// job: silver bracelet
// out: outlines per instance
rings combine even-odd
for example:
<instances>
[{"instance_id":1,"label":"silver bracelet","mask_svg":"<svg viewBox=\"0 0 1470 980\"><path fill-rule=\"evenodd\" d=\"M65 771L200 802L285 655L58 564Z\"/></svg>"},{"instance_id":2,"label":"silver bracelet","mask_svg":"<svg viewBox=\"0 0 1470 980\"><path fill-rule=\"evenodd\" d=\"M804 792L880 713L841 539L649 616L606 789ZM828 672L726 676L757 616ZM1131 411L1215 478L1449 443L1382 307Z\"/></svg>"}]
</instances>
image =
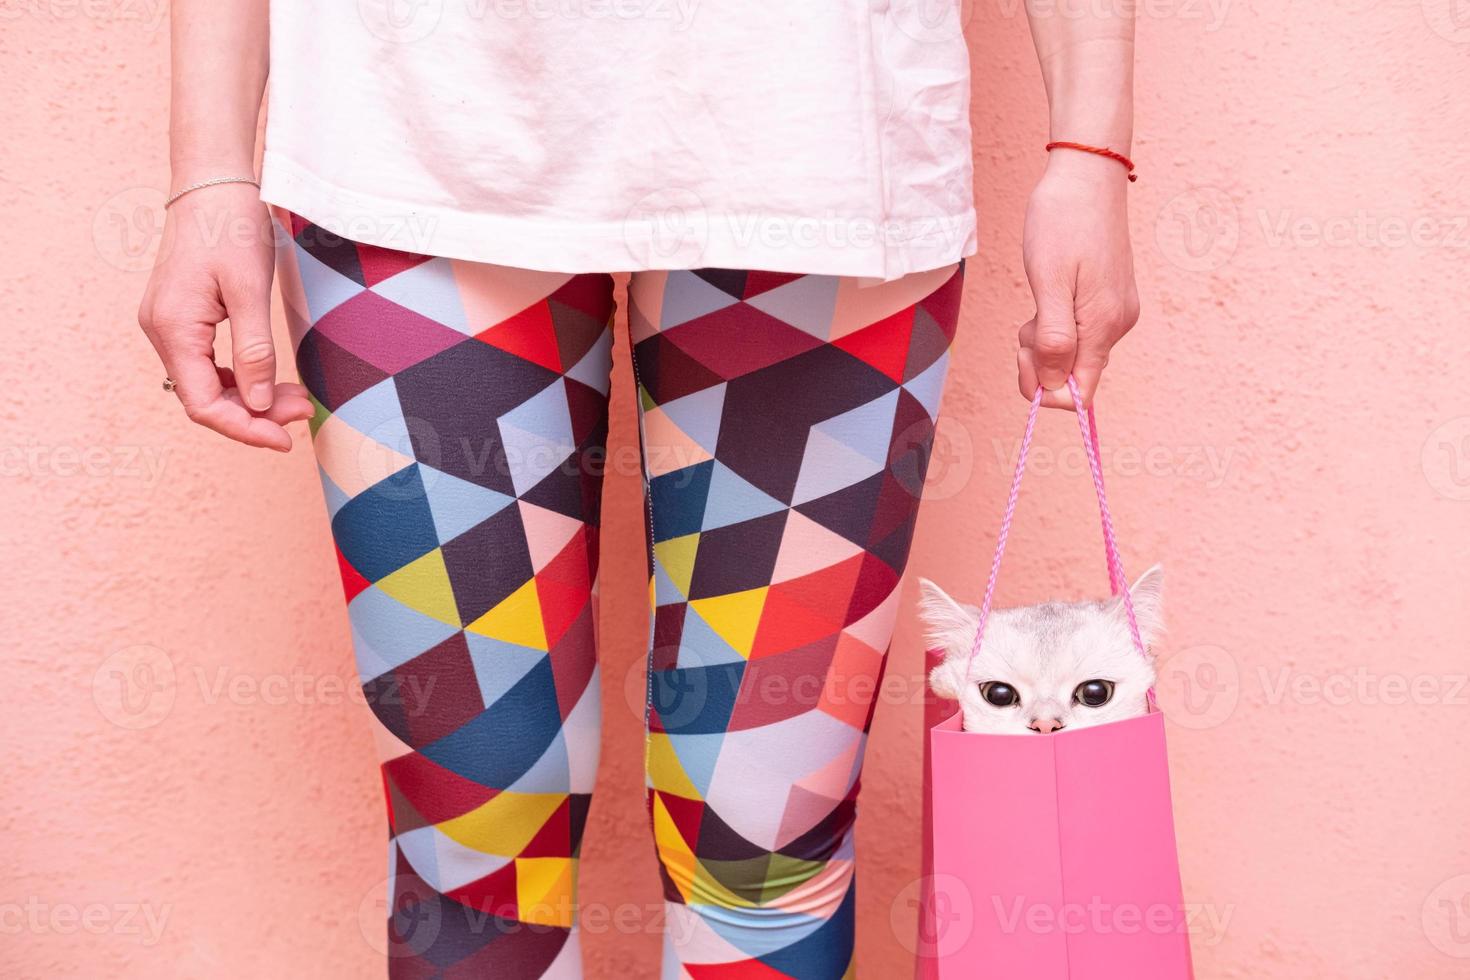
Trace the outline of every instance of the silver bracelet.
<instances>
[{"instance_id":1,"label":"silver bracelet","mask_svg":"<svg viewBox=\"0 0 1470 980\"><path fill-rule=\"evenodd\" d=\"M178 191L168 198L164 206L165 211L182 197L194 191L216 185L234 183L248 183L259 189L260 185L258 181L251 177L244 177L233 176L213 178L190 185Z\"/></svg>"}]
</instances>

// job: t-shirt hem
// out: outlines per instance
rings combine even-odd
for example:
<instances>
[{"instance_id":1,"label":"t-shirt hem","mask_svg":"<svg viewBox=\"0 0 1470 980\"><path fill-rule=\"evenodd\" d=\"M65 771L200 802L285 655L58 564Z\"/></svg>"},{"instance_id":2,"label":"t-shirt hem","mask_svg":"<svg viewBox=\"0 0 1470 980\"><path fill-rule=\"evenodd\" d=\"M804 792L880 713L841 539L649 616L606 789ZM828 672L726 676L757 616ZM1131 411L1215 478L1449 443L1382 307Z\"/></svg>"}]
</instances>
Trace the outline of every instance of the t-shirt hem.
<instances>
[{"instance_id":1,"label":"t-shirt hem","mask_svg":"<svg viewBox=\"0 0 1470 980\"><path fill-rule=\"evenodd\" d=\"M954 264L977 251L976 216L973 209L959 215L899 221L844 218L733 214L702 209L696 196L684 191L650 195L630 209L626 220L610 222L560 222L534 217L514 217L441 207L429 207L346 189L323 179L279 154L266 150L260 197L347 239L394 250L538 271L578 274L709 268L725 268L889 280Z\"/></svg>"}]
</instances>

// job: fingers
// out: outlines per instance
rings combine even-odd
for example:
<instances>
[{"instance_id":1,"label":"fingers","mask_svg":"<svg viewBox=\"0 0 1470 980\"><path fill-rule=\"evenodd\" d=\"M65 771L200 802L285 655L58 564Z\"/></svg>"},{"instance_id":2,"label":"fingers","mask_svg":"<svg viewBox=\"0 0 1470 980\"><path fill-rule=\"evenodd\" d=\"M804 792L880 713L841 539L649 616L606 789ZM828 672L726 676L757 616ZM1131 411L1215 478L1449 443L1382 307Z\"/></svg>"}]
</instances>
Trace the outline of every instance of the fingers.
<instances>
[{"instance_id":1,"label":"fingers","mask_svg":"<svg viewBox=\"0 0 1470 980\"><path fill-rule=\"evenodd\" d=\"M306 421L314 416L315 408L304 395L290 395L282 392L282 386L278 384L272 407L266 414L267 418L279 425L283 426L291 422Z\"/></svg>"},{"instance_id":2,"label":"fingers","mask_svg":"<svg viewBox=\"0 0 1470 980\"><path fill-rule=\"evenodd\" d=\"M1021 348L1018 354L1018 385L1020 393L1028 402L1034 397L1038 383L1034 366L1031 359L1031 351L1027 348ZM1041 405L1045 408L1057 408L1071 410L1072 402L1068 388L1064 386L1060 389L1044 390Z\"/></svg>"},{"instance_id":3,"label":"fingers","mask_svg":"<svg viewBox=\"0 0 1470 980\"><path fill-rule=\"evenodd\" d=\"M1133 326L1138 316L1136 299L1123 299L1105 303L1091 302L1076 308L1071 297L1053 295L1039 291L1037 317L1022 326L1019 332L1018 379L1021 394L1029 400L1040 385L1044 390L1042 403L1044 407L1074 410L1073 400L1066 382L1069 375L1076 380L1084 408L1092 404L1113 345Z\"/></svg>"},{"instance_id":4,"label":"fingers","mask_svg":"<svg viewBox=\"0 0 1470 980\"><path fill-rule=\"evenodd\" d=\"M1091 406L1101 379L1102 372L1107 363L1106 353L1099 358L1088 357L1084 352L1080 352L1073 371L1081 396L1084 409ZM1069 407L1071 402L1070 392L1064 389L1063 393L1067 395Z\"/></svg>"},{"instance_id":5,"label":"fingers","mask_svg":"<svg viewBox=\"0 0 1470 980\"><path fill-rule=\"evenodd\" d=\"M200 233L193 223L170 217L164 234L174 236L169 259L156 265L140 306L139 322L174 382L173 390L192 421L246 445L289 451L293 441L283 425L312 416L314 405L300 385L275 384L276 360L269 315L273 251L269 237L245 240L232 235L220 239ZM224 218L266 228L269 218L262 204L243 191L233 206L226 202ZM232 366L217 368L214 359L217 326L227 319L231 322Z\"/></svg>"},{"instance_id":6,"label":"fingers","mask_svg":"<svg viewBox=\"0 0 1470 980\"><path fill-rule=\"evenodd\" d=\"M222 283L222 293L230 324L233 369L236 385L247 407L258 413L264 413L271 407L275 392L276 360L270 320L268 284L264 289Z\"/></svg>"},{"instance_id":7,"label":"fingers","mask_svg":"<svg viewBox=\"0 0 1470 980\"><path fill-rule=\"evenodd\" d=\"M199 350L184 354L170 352L164 354L165 365L176 385L175 392L190 419L218 433L247 445L287 452L293 441L281 423L270 418L252 415L241 402L236 389L224 389L211 357Z\"/></svg>"},{"instance_id":8,"label":"fingers","mask_svg":"<svg viewBox=\"0 0 1470 980\"><path fill-rule=\"evenodd\" d=\"M230 438L252 446L289 451L292 441L280 423L267 418L255 418L239 400L234 388L226 389L225 382L213 361L212 343L214 324L196 315L170 311L173 307L166 303L156 312L153 303L145 303L139 319L145 333L159 355L166 371L175 384L174 392L191 420ZM297 396L299 400L288 402L288 408L300 412L305 396Z\"/></svg>"},{"instance_id":9,"label":"fingers","mask_svg":"<svg viewBox=\"0 0 1470 980\"><path fill-rule=\"evenodd\" d=\"M1033 397L1038 385L1044 384L1039 370L1036 346L1037 320L1033 319L1020 328L1020 346L1018 352L1018 387L1021 395L1029 402ZM1072 410L1073 402L1065 380L1068 372L1063 371L1059 385L1046 387L1042 400L1042 407ZM1090 401L1090 393L1096 386L1095 374L1090 388L1082 388ZM1081 370L1074 360L1072 370ZM1079 374L1079 387L1082 382Z\"/></svg>"},{"instance_id":10,"label":"fingers","mask_svg":"<svg viewBox=\"0 0 1470 980\"><path fill-rule=\"evenodd\" d=\"M1070 290L1038 290L1036 294L1037 302L1037 314L1029 332L1031 356L1038 383L1049 392L1065 387L1067 377L1072 372L1077 352L1077 326L1074 318L1073 299Z\"/></svg>"},{"instance_id":11,"label":"fingers","mask_svg":"<svg viewBox=\"0 0 1470 980\"><path fill-rule=\"evenodd\" d=\"M275 387L271 408L263 413L258 413L260 417L282 426L295 422L309 420L315 413L315 408L300 385L279 383ZM237 389L226 387L224 391L224 398L243 406L240 394Z\"/></svg>"},{"instance_id":12,"label":"fingers","mask_svg":"<svg viewBox=\"0 0 1470 980\"><path fill-rule=\"evenodd\" d=\"M265 417L282 424L293 421L303 421L311 418L315 413L315 405L311 402L307 389L299 383L282 382L275 384L274 398L271 409L264 413ZM216 372L227 397L240 401L238 392L233 390L237 388L233 372L230 368L216 365Z\"/></svg>"},{"instance_id":13,"label":"fingers","mask_svg":"<svg viewBox=\"0 0 1470 980\"><path fill-rule=\"evenodd\" d=\"M1021 339L1017 354L1018 368L1018 385L1021 396L1028 401L1032 399L1039 384L1032 352L1027 332L1034 331L1034 319L1023 325L1020 333Z\"/></svg>"}]
</instances>

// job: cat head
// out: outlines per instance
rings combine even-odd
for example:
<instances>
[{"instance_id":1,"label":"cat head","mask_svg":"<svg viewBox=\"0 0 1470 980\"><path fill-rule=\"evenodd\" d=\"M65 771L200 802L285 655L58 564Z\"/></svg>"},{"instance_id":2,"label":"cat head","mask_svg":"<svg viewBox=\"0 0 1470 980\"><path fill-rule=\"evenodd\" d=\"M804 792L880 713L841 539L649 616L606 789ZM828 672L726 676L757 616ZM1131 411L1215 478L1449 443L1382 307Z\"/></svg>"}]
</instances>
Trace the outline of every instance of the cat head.
<instances>
[{"instance_id":1,"label":"cat head","mask_svg":"<svg viewBox=\"0 0 1470 980\"><path fill-rule=\"evenodd\" d=\"M1154 657L1142 658L1132 642L1121 597L1079 602L1053 602L992 612L979 652L968 662L980 610L958 603L935 584L921 578L921 614L929 647L943 651L944 660L930 672L930 685L937 694L960 702L965 731L999 734L1044 733L1120 720L1146 713L1147 693L1155 681ZM1162 567L1155 564L1129 588L1144 646L1151 647L1162 631Z\"/></svg>"}]
</instances>

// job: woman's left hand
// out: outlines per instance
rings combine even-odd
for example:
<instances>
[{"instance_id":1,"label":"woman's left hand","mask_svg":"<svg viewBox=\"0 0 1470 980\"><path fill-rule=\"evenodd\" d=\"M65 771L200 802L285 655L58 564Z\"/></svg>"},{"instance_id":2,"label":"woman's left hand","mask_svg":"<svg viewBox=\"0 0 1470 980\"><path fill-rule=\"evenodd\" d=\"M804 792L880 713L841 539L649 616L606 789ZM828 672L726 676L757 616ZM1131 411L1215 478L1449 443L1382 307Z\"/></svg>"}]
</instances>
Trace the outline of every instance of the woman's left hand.
<instances>
[{"instance_id":1,"label":"woman's left hand","mask_svg":"<svg viewBox=\"0 0 1470 980\"><path fill-rule=\"evenodd\" d=\"M1038 384L1046 389L1043 406L1073 408L1066 382L1069 373L1075 374L1085 404L1090 404L1113 346L1135 325L1140 312L1128 226L1126 170L1117 161L1064 148L1050 153L1046 170L1029 199L1023 235L1023 263L1036 303L1036 315L1020 328L1019 387L1023 396L1031 400Z\"/></svg>"}]
</instances>

